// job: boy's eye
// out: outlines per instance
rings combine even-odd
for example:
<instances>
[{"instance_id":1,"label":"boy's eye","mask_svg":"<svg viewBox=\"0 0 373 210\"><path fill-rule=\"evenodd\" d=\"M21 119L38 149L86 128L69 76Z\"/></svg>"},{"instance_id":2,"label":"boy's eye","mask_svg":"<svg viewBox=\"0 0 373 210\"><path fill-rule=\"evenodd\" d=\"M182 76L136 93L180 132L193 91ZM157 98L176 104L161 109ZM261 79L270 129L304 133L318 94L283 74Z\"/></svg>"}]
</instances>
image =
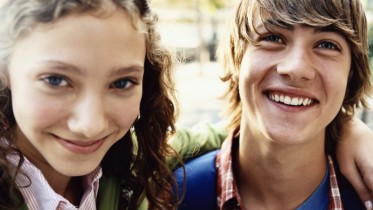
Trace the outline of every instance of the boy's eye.
<instances>
[{"instance_id":1,"label":"boy's eye","mask_svg":"<svg viewBox=\"0 0 373 210\"><path fill-rule=\"evenodd\" d=\"M49 85L52 86L67 86L68 84L68 83L63 77L59 76L48 76L41 79Z\"/></svg>"},{"instance_id":2,"label":"boy's eye","mask_svg":"<svg viewBox=\"0 0 373 210\"><path fill-rule=\"evenodd\" d=\"M111 87L113 88L120 89L126 89L132 86L133 84L134 86L134 82L129 80L130 79L120 79L122 80L118 80L113 83Z\"/></svg>"},{"instance_id":3,"label":"boy's eye","mask_svg":"<svg viewBox=\"0 0 373 210\"><path fill-rule=\"evenodd\" d=\"M276 42L281 43L283 42L280 36L275 35L271 34L271 35L264 36L262 39L262 40L270 42Z\"/></svg>"},{"instance_id":4,"label":"boy's eye","mask_svg":"<svg viewBox=\"0 0 373 210\"><path fill-rule=\"evenodd\" d=\"M331 42L326 41L322 41L324 42L319 43L317 47L322 48L328 49L331 50L339 50L339 47L335 44Z\"/></svg>"}]
</instances>

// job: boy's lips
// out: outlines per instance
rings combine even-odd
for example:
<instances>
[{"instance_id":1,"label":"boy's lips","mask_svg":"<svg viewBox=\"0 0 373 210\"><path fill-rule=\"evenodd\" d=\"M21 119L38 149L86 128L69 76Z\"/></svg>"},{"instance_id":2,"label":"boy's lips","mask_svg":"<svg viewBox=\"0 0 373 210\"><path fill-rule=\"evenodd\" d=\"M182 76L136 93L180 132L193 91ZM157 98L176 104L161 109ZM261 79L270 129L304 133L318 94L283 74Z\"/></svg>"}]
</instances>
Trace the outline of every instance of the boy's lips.
<instances>
[{"instance_id":1,"label":"boy's lips","mask_svg":"<svg viewBox=\"0 0 373 210\"><path fill-rule=\"evenodd\" d=\"M282 103L287 105L296 106L307 106L315 102L314 101L314 100L310 98L304 97L294 97L282 94L270 93L269 96L270 99L276 102Z\"/></svg>"}]
</instances>

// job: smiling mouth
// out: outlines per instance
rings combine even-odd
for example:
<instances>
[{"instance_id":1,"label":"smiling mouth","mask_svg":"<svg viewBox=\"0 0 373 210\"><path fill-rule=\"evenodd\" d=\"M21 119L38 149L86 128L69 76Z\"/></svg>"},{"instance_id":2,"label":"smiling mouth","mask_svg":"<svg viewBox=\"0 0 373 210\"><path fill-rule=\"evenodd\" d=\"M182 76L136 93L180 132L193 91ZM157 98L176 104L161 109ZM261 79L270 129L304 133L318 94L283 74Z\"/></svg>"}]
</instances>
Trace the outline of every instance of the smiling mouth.
<instances>
[{"instance_id":1,"label":"smiling mouth","mask_svg":"<svg viewBox=\"0 0 373 210\"><path fill-rule=\"evenodd\" d=\"M267 95L269 99L278 103L280 103L291 106L309 106L314 103L316 102L316 101L310 98L304 97L295 97L289 96L282 94L272 93L268 93Z\"/></svg>"},{"instance_id":2,"label":"smiling mouth","mask_svg":"<svg viewBox=\"0 0 373 210\"><path fill-rule=\"evenodd\" d=\"M71 144L72 144L83 147L88 147L96 144L100 141L101 141L103 140L99 140L90 142L73 142L75 141L64 140L70 143Z\"/></svg>"},{"instance_id":3,"label":"smiling mouth","mask_svg":"<svg viewBox=\"0 0 373 210\"><path fill-rule=\"evenodd\" d=\"M79 141L72 141L60 138L56 136L58 142L64 147L70 151L74 153L81 154L87 154L95 152L96 150L100 148L103 143L105 139L98 140L94 141L85 142Z\"/></svg>"}]
</instances>

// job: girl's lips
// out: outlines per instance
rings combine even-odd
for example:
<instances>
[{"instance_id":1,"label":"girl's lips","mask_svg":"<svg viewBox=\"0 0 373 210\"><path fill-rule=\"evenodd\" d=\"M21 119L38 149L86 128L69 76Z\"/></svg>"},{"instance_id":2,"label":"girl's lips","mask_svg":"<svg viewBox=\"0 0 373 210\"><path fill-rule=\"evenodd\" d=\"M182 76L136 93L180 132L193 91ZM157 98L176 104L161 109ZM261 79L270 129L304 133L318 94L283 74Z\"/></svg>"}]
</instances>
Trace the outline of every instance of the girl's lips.
<instances>
[{"instance_id":1,"label":"girl's lips","mask_svg":"<svg viewBox=\"0 0 373 210\"><path fill-rule=\"evenodd\" d=\"M57 141L64 147L70 151L74 153L83 154L87 154L95 152L103 143L104 141L104 139L99 140L95 141L87 142L81 142L75 141L77 142L67 140L57 137Z\"/></svg>"}]
</instances>

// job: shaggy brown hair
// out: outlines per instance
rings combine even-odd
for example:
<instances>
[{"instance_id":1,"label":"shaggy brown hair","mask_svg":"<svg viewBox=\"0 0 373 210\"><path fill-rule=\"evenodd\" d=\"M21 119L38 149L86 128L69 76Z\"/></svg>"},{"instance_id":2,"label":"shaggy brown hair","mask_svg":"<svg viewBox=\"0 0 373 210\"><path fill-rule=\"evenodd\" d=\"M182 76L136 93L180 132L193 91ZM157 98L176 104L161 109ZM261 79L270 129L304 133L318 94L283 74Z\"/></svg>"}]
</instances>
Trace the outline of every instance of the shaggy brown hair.
<instances>
[{"instance_id":1,"label":"shaggy brown hair","mask_svg":"<svg viewBox=\"0 0 373 210\"><path fill-rule=\"evenodd\" d=\"M269 25L276 25L284 27L290 27L297 24L315 28L329 28L343 35L349 44L351 51L351 68L346 93L341 109L335 118L329 125L327 129L327 139L339 140L341 132L341 126L342 122L352 117L356 108L361 105L366 107L367 103L364 97L370 93L372 86L370 81L371 75L369 67L368 52L367 25L365 14L359 0L327 0L323 1L305 0L241 0L237 6L235 13L232 17L229 26L228 34L219 47L219 59L223 64L225 72L223 80L228 83L228 88L224 96L228 99L228 104L226 112L229 117L229 123L228 128L239 134L242 110L238 87L239 81L238 75L242 59L247 45L255 43L251 36L256 33L253 23L254 12L258 13L265 27L270 30ZM335 142L335 141L327 142L328 149Z\"/></svg>"},{"instance_id":2,"label":"shaggy brown hair","mask_svg":"<svg viewBox=\"0 0 373 210\"><path fill-rule=\"evenodd\" d=\"M121 180L121 190L129 189L134 192L131 200L122 195L120 202L120 209L136 209L145 197L149 200L150 209L176 209L178 198L173 197L172 186L176 186L171 172L166 163L165 157L174 153L167 143L167 137L175 131L176 103L173 92L174 86L171 75L172 65L172 55L160 45L160 37L155 27L157 16L150 10L147 0L15 0L9 0L0 11L0 71L1 75L0 92L0 135L3 142L0 146L0 209L18 209L20 202L13 199L21 195L14 182L14 176L11 171L18 170L24 160L19 150L15 147L12 139L16 123L11 106L11 100L10 91L7 87L7 66L14 46L19 39L29 33L31 28L39 24L54 22L63 17L75 13L95 12L99 15L109 14L115 9L122 9L130 15L133 25L138 31L145 34L146 40L146 55L144 67L143 94L140 106L141 117L135 122L133 128L120 140L112 146L102 161L103 176L112 176ZM12 166L5 157L10 154L17 154L21 160L17 166Z\"/></svg>"}]
</instances>

